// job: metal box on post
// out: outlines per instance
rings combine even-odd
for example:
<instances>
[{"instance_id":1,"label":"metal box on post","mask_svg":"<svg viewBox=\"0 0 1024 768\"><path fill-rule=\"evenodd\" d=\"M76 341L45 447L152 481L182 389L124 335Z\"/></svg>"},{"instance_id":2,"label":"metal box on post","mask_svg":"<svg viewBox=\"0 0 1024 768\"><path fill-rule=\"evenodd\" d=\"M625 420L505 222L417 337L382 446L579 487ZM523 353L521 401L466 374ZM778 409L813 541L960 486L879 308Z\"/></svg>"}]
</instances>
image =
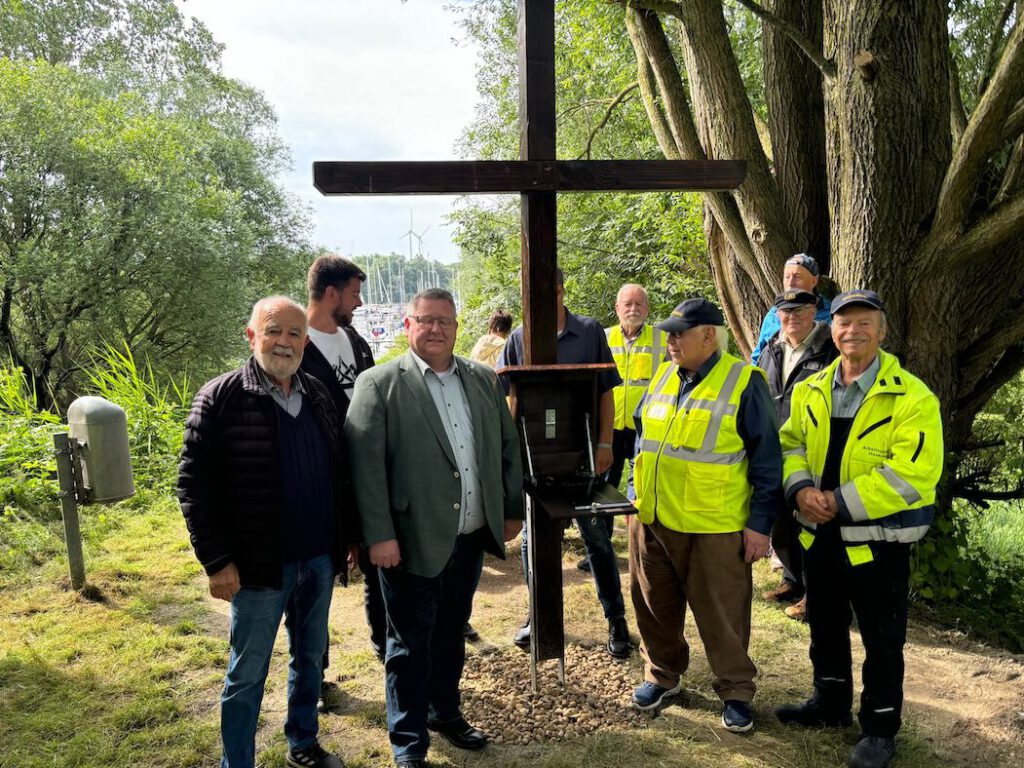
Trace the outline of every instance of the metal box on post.
<instances>
[{"instance_id":1,"label":"metal box on post","mask_svg":"<svg viewBox=\"0 0 1024 768\"><path fill-rule=\"evenodd\" d=\"M71 438L77 442L76 450L81 457L83 481L86 490L88 503L112 502L132 496L135 492L133 481L125 411L114 403L98 396L84 396L75 400L68 408L67 419Z\"/></svg>"}]
</instances>

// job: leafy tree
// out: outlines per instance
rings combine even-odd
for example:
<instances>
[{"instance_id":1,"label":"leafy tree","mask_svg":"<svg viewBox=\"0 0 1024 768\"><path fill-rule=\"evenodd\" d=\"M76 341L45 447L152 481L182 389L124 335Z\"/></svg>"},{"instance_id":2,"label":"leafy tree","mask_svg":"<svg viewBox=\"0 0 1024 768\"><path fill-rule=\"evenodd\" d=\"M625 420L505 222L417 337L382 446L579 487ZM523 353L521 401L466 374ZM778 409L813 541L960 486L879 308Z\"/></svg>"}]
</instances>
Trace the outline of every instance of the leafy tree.
<instances>
[{"instance_id":1,"label":"leafy tree","mask_svg":"<svg viewBox=\"0 0 1024 768\"><path fill-rule=\"evenodd\" d=\"M273 181L288 158L275 134L275 115L260 94L219 74L219 47L199 24L187 24L172 1L0 3L0 51L0 176L0 346L25 373L41 401L65 400L78 386L92 350L105 344L126 345L135 355L153 360L159 370L180 370L187 363L199 377L243 352L240 331L249 306L257 296L292 285L308 263L305 214Z\"/></svg>"},{"instance_id":2,"label":"leafy tree","mask_svg":"<svg viewBox=\"0 0 1024 768\"><path fill-rule=\"evenodd\" d=\"M649 288L654 316L664 316L682 296L711 291L710 275L703 254L699 199L691 194L600 194L559 196L559 261L566 273L568 305L611 325L615 293L622 282L637 281ZM628 40L620 34L621 13L616 7L582 0L568 0L558 5L556 63L559 157L645 158L659 155L640 101ZM459 349L468 349L485 327L486 317L497 307L519 312L519 200L508 198L467 198L452 215L461 249L462 334ZM465 34L475 39L482 53L476 76L481 99L476 118L465 133L460 147L466 156L485 159L513 159L518 157L516 0L484 0L459 9Z\"/></svg>"}]
</instances>

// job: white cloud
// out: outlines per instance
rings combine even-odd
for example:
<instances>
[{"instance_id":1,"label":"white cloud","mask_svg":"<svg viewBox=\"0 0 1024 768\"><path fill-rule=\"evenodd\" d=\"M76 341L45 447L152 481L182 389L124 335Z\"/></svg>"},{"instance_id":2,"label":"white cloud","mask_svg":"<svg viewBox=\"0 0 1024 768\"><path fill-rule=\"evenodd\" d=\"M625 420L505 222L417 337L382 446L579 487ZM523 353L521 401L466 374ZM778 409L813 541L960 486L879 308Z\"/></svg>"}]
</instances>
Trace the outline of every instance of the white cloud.
<instances>
[{"instance_id":1,"label":"white cloud","mask_svg":"<svg viewBox=\"0 0 1024 768\"><path fill-rule=\"evenodd\" d=\"M458 254L441 219L450 209L455 197L323 198L312 186L311 165L314 160L432 160L456 158L454 143L474 115L476 50L462 41L456 14L444 8L451 0L262 0L185 0L180 4L185 14L199 18L226 47L223 57L225 74L261 89L279 114L279 132L292 151L294 170L281 181L314 208L314 241L350 255L397 250L404 253L406 245L398 239L408 228L411 209L416 232L431 227L423 242L430 255L450 261Z\"/></svg>"}]
</instances>

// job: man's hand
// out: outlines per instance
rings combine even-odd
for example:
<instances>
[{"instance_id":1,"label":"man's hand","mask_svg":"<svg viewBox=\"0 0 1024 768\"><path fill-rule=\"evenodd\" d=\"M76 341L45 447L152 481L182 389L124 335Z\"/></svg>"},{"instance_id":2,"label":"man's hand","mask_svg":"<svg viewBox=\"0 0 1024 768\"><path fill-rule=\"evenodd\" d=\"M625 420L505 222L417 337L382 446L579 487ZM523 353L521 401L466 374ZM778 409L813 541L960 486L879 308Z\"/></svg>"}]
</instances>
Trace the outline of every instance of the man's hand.
<instances>
[{"instance_id":1,"label":"man's hand","mask_svg":"<svg viewBox=\"0 0 1024 768\"><path fill-rule=\"evenodd\" d=\"M595 471L597 475L602 475L608 471L612 464L613 460L613 456L612 449L607 447L598 447L595 456Z\"/></svg>"},{"instance_id":2,"label":"man's hand","mask_svg":"<svg viewBox=\"0 0 1024 768\"><path fill-rule=\"evenodd\" d=\"M770 536L755 531L747 527L743 531L744 553L744 559L746 563L752 563L767 556L770 549Z\"/></svg>"},{"instance_id":3,"label":"man's hand","mask_svg":"<svg viewBox=\"0 0 1024 768\"><path fill-rule=\"evenodd\" d=\"M212 597L230 602L235 594L241 589L239 573L237 568L234 563L231 563L215 573L209 576L209 589Z\"/></svg>"},{"instance_id":4,"label":"man's hand","mask_svg":"<svg viewBox=\"0 0 1024 768\"><path fill-rule=\"evenodd\" d=\"M359 546L356 544L349 544L347 548L347 553L346 562L349 570L354 572L358 566L358 562Z\"/></svg>"},{"instance_id":5,"label":"man's hand","mask_svg":"<svg viewBox=\"0 0 1024 768\"><path fill-rule=\"evenodd\" d=\"M519 519L504 519L504 541L508 542L515 538L522 531L523 521Z\"/></svg>"},{"instance_id":6,"label":"man's hand","mask_svg":"<svg viewBox=\"0 0 1024 768\"><path fill-rule=\"evenodd\" d=\"M812 523L820 524L828 522L835 516L835 511L830 510L827 494L813 487L806 487L797 492L796 497L797 505L802 515ZM831 504L835 505L834 496ZM833 496L829 491L828 495Z\"/></svg>"},{"instance_id":7,"label":"man's hand","mask_svg":"<svg viewBox=\"0 0 1024 768\"><path fill-rule=\"evenodd\" d=\"M825 499L826 505L831 516L830 519L834 518L839 513L838 503L836 499L834 491L825 491L823 494Z\"/></svg>"},{"instance_id":8,"label":"man's hand","mask_svg":"<svg viewBox=\"0 0 1024 768\"><path fill-rule=\"evenodd\" d=\"M392 539L372 544L369 549L369 555L371 563L376 566L382 568L388 568L396 566L401 562L401 557L398 543L396 539Z\"/></svg>"}]
</instances>

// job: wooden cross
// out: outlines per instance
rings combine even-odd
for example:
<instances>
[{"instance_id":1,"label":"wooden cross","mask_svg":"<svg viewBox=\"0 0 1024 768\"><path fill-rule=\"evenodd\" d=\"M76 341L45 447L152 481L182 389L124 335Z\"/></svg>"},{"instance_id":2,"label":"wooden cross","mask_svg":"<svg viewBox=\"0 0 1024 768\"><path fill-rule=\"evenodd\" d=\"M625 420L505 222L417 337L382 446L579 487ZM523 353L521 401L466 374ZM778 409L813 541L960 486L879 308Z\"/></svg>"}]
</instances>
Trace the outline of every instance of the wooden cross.
<instances>
[{"instance_id":1,"label":"wooden cross","mask_svg":"<svg viewBox=\"0 0 1024 768\"><path fill-rule=\"evenodd\" d=\"M524 318L524 352L526 365L557 363L555 275L556 263L556 196L558 192L631 191L719 191L737 188L746 175L745 160L693 161L558 161L556 155L554 0L519 0L519 23L520 161L352 162L319 161L313 164L314 185L323 195L468 194L520 193L521 197L522 299Z\"/></svg>"},{"instance_id":2,"label":"wooden cross","mask_svg":"<svg viewBox=\"0 0 1024 768\"><path fill-rule=\"evenodd\" d=\"M686 190L717 191L737 188L746 175L746 161L558 161L556 155L554 0L519 0L520 161L366 162L314 162L314 185L324 195L520 193L521 199L522 287L524 354L526 366L550 366L557 363L556 246L556 194L562 192ZM537 691L537 662L544 659L559 659L560 678L564 685L564 649L561 565L562 521L538 512L534 503L529 510L532 681Z\"/></svg>"}]
</instances>

